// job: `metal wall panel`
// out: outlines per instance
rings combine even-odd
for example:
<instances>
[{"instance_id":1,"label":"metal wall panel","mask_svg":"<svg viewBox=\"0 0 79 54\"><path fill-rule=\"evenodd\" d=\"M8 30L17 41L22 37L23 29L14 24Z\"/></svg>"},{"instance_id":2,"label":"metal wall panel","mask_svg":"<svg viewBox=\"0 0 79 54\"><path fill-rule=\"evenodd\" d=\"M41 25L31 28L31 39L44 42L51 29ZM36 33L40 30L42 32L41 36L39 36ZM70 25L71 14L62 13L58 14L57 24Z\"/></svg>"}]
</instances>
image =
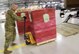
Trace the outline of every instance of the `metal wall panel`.
<instances>
[{"instance_id":1,"label":"metal wall panel","mask_svg":"<svg viewBox=\"0 0 79 54\"><path fill-rule=\"evenodd\" d=\"M79 0L65 0L64 4L65 2L65 7L68 8L79 8Z\"/></svg>"}]
</instances>

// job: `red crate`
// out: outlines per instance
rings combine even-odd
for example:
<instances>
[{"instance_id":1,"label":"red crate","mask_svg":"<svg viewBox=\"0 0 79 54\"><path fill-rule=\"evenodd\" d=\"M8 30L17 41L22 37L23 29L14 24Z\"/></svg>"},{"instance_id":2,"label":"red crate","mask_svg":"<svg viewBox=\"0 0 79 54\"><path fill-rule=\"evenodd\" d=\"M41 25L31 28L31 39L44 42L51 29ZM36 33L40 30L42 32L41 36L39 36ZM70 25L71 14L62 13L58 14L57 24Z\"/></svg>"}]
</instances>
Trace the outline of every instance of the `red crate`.
<instances>
[{"instance_id":1,"label":"red crate","mask_svg":"<svg viewBox=\"0 0 79 54\"><path fill-rule=\"evenodd\" d=\"M31 20L32 18L31 27L31 31L37 43L38 43L49 40L55 38L56 38L56 26L55 13L55 9L49 8L48 9L44 9L33 11L31 13L31 18L32 16ZM44 22L43 15L45 14L49 14L49 21L48 22Z\"/></svg>"},{"instance_id":2,"label":"red crate","mask_svg":"<svg viewBox=\"0 0 79 54\"><path fill-rule=\"evenodd\" d=\"M26 24L26 32L29 31L31 31L37 43L38 43L49 40L55 38L56 38L56 26L55 13L55 9L51 8L47 8L47 9L36 10L29 13L27 12L25 12L26 14L27 19ZM17 22L18 30L20 34L22 33L23 35L24 29L24 22L18 21ZM49 16L49 21L48 22L44 22L43 16L44 14L48 14ZM32 20L30 23L30 19L29 15L30 13L31 19ZM17 13L18 16L22 15L20 14L22 13Z\"/></svg>"}]
</instances>

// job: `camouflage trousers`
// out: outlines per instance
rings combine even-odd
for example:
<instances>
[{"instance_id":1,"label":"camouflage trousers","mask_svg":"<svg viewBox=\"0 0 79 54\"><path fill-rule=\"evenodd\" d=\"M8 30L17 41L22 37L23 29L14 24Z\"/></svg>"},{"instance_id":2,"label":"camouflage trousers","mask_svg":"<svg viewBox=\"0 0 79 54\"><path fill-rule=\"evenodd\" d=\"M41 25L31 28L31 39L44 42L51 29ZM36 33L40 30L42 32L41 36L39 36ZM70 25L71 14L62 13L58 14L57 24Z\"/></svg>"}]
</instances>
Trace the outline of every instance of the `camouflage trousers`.
<instances>
[{"instance_id":1,"label":"camouflage trousers","mask_svg":"<svg viewBox=\"0 0 79 54\"><path fill-rule=\"evenodd\" d=\"M14 41L16 37L16 32L14 27L11 29L7 29L5 32L5 40L4 51L8 51L7 50L9 47Z\"/></svg>"}]
</instances>

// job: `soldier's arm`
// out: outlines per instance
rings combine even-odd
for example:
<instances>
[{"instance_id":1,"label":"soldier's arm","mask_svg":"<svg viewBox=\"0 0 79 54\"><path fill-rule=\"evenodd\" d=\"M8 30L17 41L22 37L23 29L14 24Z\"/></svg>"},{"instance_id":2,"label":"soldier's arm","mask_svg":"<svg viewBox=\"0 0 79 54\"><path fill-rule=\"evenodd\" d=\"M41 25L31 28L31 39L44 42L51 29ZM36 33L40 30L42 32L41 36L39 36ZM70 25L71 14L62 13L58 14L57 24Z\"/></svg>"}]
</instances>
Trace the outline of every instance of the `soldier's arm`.
<instances>
[{"instance_id":1,"label":"soldier's arm","mask_svg":"<svg viewBox=\"0 0 79 54\"><path fill-rule=\"evenodd\" d=\"M17 16L14 12L12 16L13 17L17 20L19 21L23 21L25 19L23 17Z\"/></svg>"},{"instance_id":2,"label":"soldier's arm","mask_svg":"<svg viewBox=\"0 0 79 54\"><path fill-rule=\"evenodd\" d=\"M23 21L25 19L21 17L16 15L16 14L11 11L8 11L12 18L13 18L18 21Z\"/></svg>"}]
</instances>

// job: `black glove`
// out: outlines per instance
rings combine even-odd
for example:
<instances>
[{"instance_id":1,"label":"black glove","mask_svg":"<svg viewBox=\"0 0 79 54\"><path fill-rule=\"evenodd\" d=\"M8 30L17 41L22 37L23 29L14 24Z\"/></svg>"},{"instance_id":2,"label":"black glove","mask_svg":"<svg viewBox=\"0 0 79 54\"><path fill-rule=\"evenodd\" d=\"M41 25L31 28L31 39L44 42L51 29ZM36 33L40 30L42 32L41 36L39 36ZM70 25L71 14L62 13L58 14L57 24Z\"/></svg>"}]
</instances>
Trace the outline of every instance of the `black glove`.
<instances>
[{"instance_id":1,"label":"black glove","mask_svg":"<svg viewBox=\"0 0 79 54\"><path fill-rule=\"evenodd\" d=\"M26 19L27 19L25 15L23 18Z\"/></svg>"}]
</instances>

